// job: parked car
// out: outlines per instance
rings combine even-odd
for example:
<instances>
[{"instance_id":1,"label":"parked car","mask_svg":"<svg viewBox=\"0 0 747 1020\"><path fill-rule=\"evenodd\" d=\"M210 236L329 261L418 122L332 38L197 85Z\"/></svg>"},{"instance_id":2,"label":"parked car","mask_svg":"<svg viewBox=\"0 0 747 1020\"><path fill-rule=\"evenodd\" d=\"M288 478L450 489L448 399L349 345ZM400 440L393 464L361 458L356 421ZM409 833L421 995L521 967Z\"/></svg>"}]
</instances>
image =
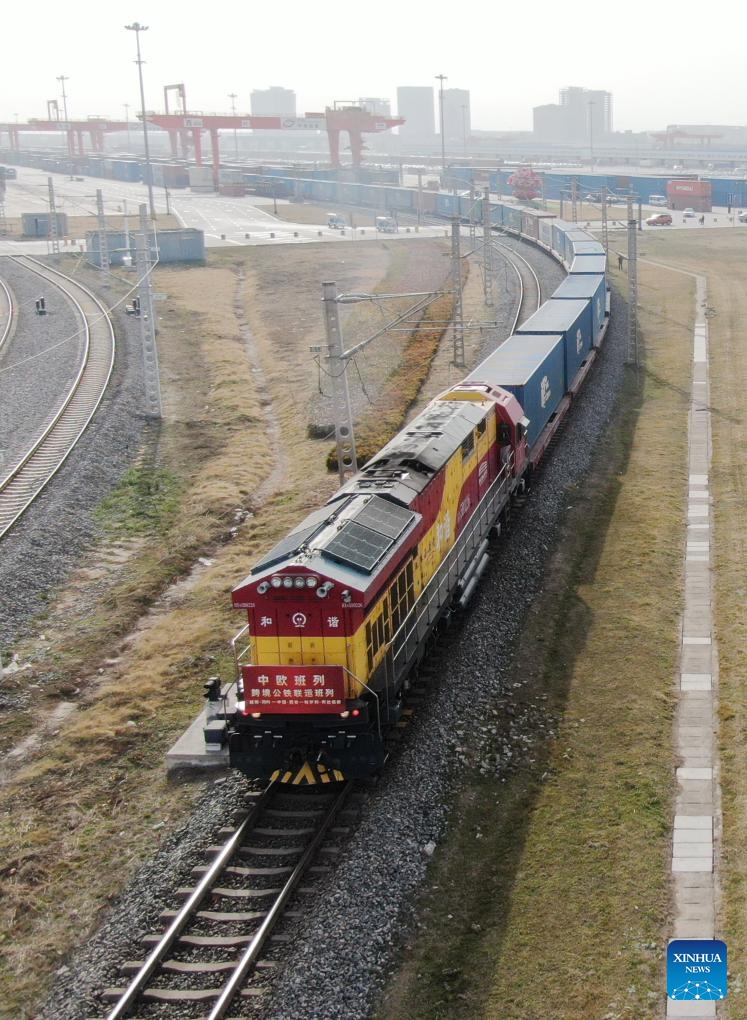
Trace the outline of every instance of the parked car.
<instances>
[{"instance_id":1,"label":"parked car","mask_svg":"<svg viewBox=\"0 0 747 1020\"><path fill-rule=\"evenodd\" d=\"M743 211L738 214L738 219L740 223L747 223L747 211Z\"/></svg>"},{"instance_id":2,"label":"parked car","mask_svg":"<svg viewBox=\"0 0 747 1020\"><path fill-rule=\"evenodd\" d=\"M397 222L394 218L387 216L377 216L375 219L375 227L378 232L393 233L398 232L398 226Z\"/></svg>"},{"instance_id":3,"label":"parked car","mask_svg":"<svg viewBox=\"0 0 747 1020\"><path fill-rule=\"evenodd\" d=\"M695 218L696 216L694 209L688 207L683 210L683 218Z\"/></svg>"},{"instance_id":4,"label":"parked car","mask_svg":"<svg viewBox=\"0 0 747 1020\"><path fill-rule=\"evenodd\" d=\"M672 225L672 216L668 213L657 213L648 217L645 221L646 224L650 226L661 225Z\"/></svg>"}]
</instances>

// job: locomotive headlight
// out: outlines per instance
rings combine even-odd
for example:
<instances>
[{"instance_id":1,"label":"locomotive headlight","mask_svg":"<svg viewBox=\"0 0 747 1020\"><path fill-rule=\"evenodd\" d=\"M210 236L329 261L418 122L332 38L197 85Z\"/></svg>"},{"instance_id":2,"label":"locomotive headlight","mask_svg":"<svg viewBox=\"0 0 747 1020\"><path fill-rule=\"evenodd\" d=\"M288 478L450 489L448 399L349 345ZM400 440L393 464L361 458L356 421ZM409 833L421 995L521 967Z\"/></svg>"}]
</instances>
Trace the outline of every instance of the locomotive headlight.
<instances>
[{"instance_id":1,"label":"locomotive headlight","mask_svg":"<svg viewBox=\"0 0 747 1020\"><path fill-rule=\"evenodd\" d=\"M255 713L251 713L251 718L256 719L262 718L261 717L261 713L257 712Z\"/></svg>"},{"instance_id":2,"label":"locomotive headlight","mask_svg":"<svg viewBox=\"0 0 747 1020\"><path fill-rule=\"evenodd\" d=\"M293 587L293 578L288 576L282 578L282 586L285 588L289 588Z\"/></svg>"},{"instance_id":3,"label":"locomotive headlight","mask_svg":"<svg viewBox=\"0 0 747 1020\"><path fill-rule=\"evenodd\" d=\"M318 580L315 576L307 576L305 582L307 587L312 588L316 587Z\"/></svg>"},{"instance_id":4,"label":"locomotive headlight","mask_svg":"<svg viewBox=\"0 0 747 1020\"><path fill-rule=\"evenodd\" d=\"M350 716L350 711L346 710L347 711L340 712L339 714L341 718L346 719Z\"/></svg>"},{"instance_id":5,"label":"locomotive headlight","mask_svg":"<svg viewBox=\"0 0 747 1020\"><path fill-rule=\"evenodd\" d=\"M305 588L305 581L303 576L299 576L294 579L294 586L297 588Z\"/></svg>"},{"instance_id":6,"label":"locomotive headlight","mask_svg":"<svg viewBox=\"0 0 747 1020\"><path fill-rule=\"evenodd\" d=\"M282 585L282 578L278 576L273 576L271 579L271 584L273 588L280 588Z\"/></svg>"}]
</instances>

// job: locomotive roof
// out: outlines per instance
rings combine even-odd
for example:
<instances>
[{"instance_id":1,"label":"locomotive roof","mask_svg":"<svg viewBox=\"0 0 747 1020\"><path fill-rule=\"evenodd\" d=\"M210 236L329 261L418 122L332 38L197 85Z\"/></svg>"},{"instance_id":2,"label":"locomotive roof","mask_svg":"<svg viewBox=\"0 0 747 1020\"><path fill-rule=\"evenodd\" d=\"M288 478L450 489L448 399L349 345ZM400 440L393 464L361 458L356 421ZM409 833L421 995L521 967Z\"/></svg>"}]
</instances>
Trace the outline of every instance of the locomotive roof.
<instances>
[{"instance_id":1,"label":"locomotive roof","mask_svg":"<svg viewBox=\"0 0 747 1020\"><path fill-rule=\"evenodd\" d=\"M285 565L302 566L360 589L369 588L379 573L396 555L422 516L409 509L416 496L459 447L486 413L486 402L435 400L399 433L322 507L312 512L256 564L239 588L259 575Z\"/></svg>"},{"instance_id":2,"label":"locomotive roof","mask_svg":"<svg viewBox=\"0 0 747 1020\"><path fill-rule=\"evenodd\" d=\"M346 495L313 512L295 529L253 567L250 576L238 588L265 572L276 571L284 566L301 566L361 590L368 589L381 570L403 546L413 529L421 519L421 515L377 495Z\"/></svg>"},{"instance_id":3,"label":"locomotive roof","mask_svg":"<svg viewBox=\"0 0 747 1020\"><path fill-rule=\"evenodd\" d=\"M424 483L443 466L486 414L487 402L450 401L446 399L437 399L394 437L351 481L346 488L354 487L360 480L388 474L396 475L411 469L424 477Z\"/></svg>"}]
</instances>

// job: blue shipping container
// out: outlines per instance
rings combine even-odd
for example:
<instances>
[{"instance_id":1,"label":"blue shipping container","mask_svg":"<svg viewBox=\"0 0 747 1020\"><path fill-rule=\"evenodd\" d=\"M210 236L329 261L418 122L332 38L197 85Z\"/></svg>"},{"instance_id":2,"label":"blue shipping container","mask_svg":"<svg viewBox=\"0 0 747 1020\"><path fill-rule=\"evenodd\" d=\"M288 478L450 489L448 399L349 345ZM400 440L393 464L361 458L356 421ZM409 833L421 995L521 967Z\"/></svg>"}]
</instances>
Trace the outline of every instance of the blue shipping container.
<instances>
[{"instance_id":1,"label":"blue shipping container","mask_svg":"<svg viewBox=\"0 0 747 1020\"><path fill-rule=\"evenodd\" d=\"M592 234L576 225L572 225L566 232L569 239L575 241L580 241L595 242L596 238Z\"/></svg>"},{"instance_id":2,"label":"blue shipping container","mask_svg":"<svg viewBox=\"0 0 747 1020\"><path fill-rule=\"evenodd\" d=\"M581 241L575 240L571 240L571 248L573 256L586 255L604 255L604 249L600 242L588 240Z\"/></svg>"},{"instance_id":3,"label":"blue shipping container","mask_svg":"<svg viewBox=\"0 0 747 1020\"><path fill-rule=\"evenodd\" d=\"M593 333L592 342L594 346L598 344L605 319L606 311L606 283L604 275L576 275L567 277L553 295L553 299L562 300L589 300L591 304Z\"/></svg>"},{"instance_id":4,"label":"blue shipping container","mask_svg":"<svg viewBox=\"0 0 747 1020\"><path fill-rule=\"evenodd\" d=\"M583 361L587 356L592 346L592 314L590 301L581 299L556 301L553 297L545 303L515 331L520 335L527 334L562 334L565 342L565 390L569 389Z\"/></svg>"},{"instance_id":5,"label":"blue shipping container","mask_svg":"<svg viewBox=\"0 0 747 1020\"><path fill-rule=\"evenodd\" d=\"M564 378L565 373L563 336L512 335L466 378L466 382L482 382L501 387L515 395L529 421L528 442L531 449L565 395Z\"/></svg>"},{"instance_id":6,"label":"blue shipping container","mask_svg":"<svg viewBox=\"0 0 747 1020\"><path fill-rule=\"evenodd\" d=\"M549 218L541 218L538 223L539 229L539 241L543 244L549 247L552 247L552 227L554 220Z\"/></svg>"},{"instance_id":7,"label":"blue shipping container","mask_svg":"<svg viewBox=\"0 0 747 1020\"><path fill-rule=\"evenodd\" d=\"M494 225L502 225L505 206L501 203L491 203L491 223Z\"/></svg>"},{"instance_id":8,"label":"blue shipping container","mask_svg":"<svg viewBox=\"0 0 747 1020\"><path fill-rule=\"evenodd\" d=\"M574 258L569 270L570 275L583 274L589 274L594 275L606 273L606 255L583 255L576 258Z\"/></svg>"},{"instance_id":9,"label":"blue shipping container","mask_svg":"<svg viewBox=\"0 0 747 1020\"><path fill-rule=\"evenodd\" d=\"M504 205L503 222L504 226L516 231L520 232L522 228L522 210L516 207Z\"/></svg>"},{"instance_id":10,"label":"blue shipping container","mask_svg":"<svg viewBox=\"0 0 747 1020\"><path fill-rule=\"evenodd\" d=\"M563 220L554 220L552 227L552 247L561 259L565 259L566 247L566 236L569 231L575 229L572 225Z\"/></svg>"}]
</instances>

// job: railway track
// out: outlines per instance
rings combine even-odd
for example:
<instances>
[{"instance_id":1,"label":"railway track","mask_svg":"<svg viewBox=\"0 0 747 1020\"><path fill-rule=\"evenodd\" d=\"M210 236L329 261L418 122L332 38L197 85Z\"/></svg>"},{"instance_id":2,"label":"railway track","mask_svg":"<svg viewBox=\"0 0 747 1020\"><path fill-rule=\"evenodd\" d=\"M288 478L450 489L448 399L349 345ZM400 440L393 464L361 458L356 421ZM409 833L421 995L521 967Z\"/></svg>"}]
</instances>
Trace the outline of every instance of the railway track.
<instances>
[{"instance_id":1,"label":"railway track","mask_svg":"<svg viewBox=\"0 0 747 1020\"><path fill-rule=\"evenodd\" d=\"M160 1018L191 1015L208 1020L223 1019L234 1002L234 1015L246 1008L247 1000L262 996L264 982L274 963L262 957L264 947L281 917L289 917L288 904L295 893L304 891L300 881L330 868L313 863L323 851L335 852L328 842L334 834L345 834L348 830L335 824L348 801L354 785L349 782L312 790L290 789L273 782L256 799L246 817L221 846L208 848L213 862L194 871L195 887L181 891L186 901L180 910L161 915L167 926L163 934L147 939L153 947L145 961L126 964L123 969L134 976L127 987L106 990L103 999L115 1003L106 1020L119 1020L124 1017L156 1015ZM244 1007L236 1006L236 999L244 999Z\"/></svg>"},{"instance_id":2,"label":"railway track","mask_svg":"<svg viewBox=\"0 0 747 1020\"><path fill-rule=\"evenodd\" d=\"M114 332L106 310L100 301L87 288L29 256L3 256L22 266L62 292L75 308L84 334L84 356L80 369L54 418L21 459L0 480L0 539L9 531L58 471L86 429L104 394L113 368L115 349Z\"/></svg>"},{"instance_id":3,"label":"railway track","mask_svg":"<svg viewBox=\"0 0 747 1020\"><path fill-rule=\"evenodd\" d=\"M538 275L528 260L510 245L493 239L493 248L506 259L505 252L509 252L512 257L507 259L514 269L519 279L520 295L517 309L509 335L514 333L518 325L536 311L542 304L541 284Z\"/></svg>"},{"instance_id":4,"label":"railway track","mask_svg":"<svg viewBox=\"0 0 747 1020\"><path fill-rule=\"evenodd\" d=\"M0 351L11 333L14 319L14 309L11 292L3 280L0 279Z\"/></svg>"}]
</instances>

